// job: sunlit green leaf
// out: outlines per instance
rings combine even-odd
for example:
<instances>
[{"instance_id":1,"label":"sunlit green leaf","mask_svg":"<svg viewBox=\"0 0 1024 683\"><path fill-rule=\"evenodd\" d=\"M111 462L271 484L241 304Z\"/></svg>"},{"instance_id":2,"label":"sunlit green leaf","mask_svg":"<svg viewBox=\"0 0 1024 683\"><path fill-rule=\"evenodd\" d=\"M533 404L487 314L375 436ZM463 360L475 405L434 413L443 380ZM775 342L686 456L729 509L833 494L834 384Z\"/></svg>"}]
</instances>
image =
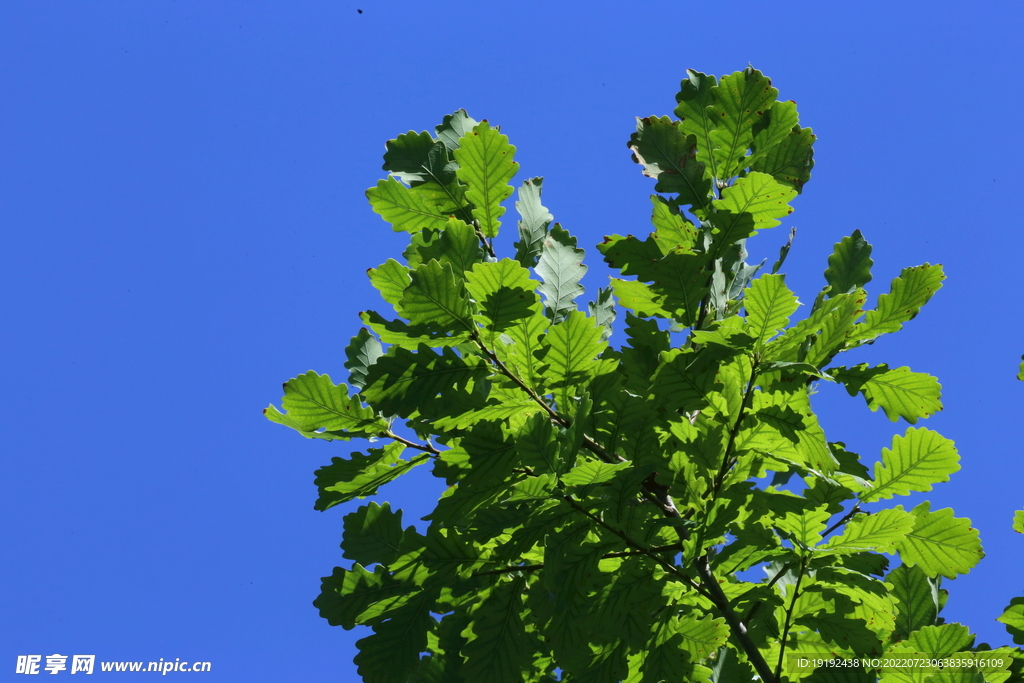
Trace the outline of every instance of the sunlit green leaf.
<instances>
[{"instance_id":1,"label":"sunlit green leaf","mask_svg":"<svg viewBox=\"0 0 1024 683\"><path fill-rule=\"evenodd\" d=\"M392 176L378 182L376 186L367 190L367 196L374 211L390 224L396 232L403 231L413 233L426 229L442 229L447 222L449 214L440 212L436 204L432 203L427 195L411 190Z\"/></svg>"},{"instance_id":2,"label":"sunlit green leaf","mask_svg":"<svg viewBox=\"0 0 1024 683\"><path fill-rule=\"evenodd\" d=\"M793 314L799 305L797 298L786 286L782 275L763 275L751 283L744 296L744 305L746 312L746 323L753 337L759 341L767 341L778 331L785 328L789 321L789 316Z\"/></svg>"},{"instance_id":3,"label":"sunlit green leaf","mask_svg":"<svg viewBox=\"0 0 1024 683\"><path fill-rule=\"evenodd\" d=\"M968 572L984 557L978 532L970 526L970 519L954 518L952 509L947 508L931 512L927 500L912 511L918 518L913 529L897 547L904 563L919 566L930 577L941 575L951 579Z\"/></svg>"},{"instance_id":4,"label":"sunlit green leaf","mask_svg":"<svg viewBox=\"0 0 1024 683\"><path fill-rule=\"evenodd\" d=\"M445 330L471 327L470 317L472 312L472 306L466 294L463 282L457 278L450 264L442 265L436 261L430 261L413 270L410 275L411 282L404 292L399 304L400 313L414 324L435 325Z\"/></svg>"},{"instance_id":5,"label":"sunlit green leaf","mask_svg":"<svg viewBox=\"0 0 1024 683\"><path fill-rule=\"evenodd\" d=\"M796 191L778 183L769 175L757 172L751 172L745 177L737 179L734 185L723 190L723 198L714 202L715 208L730 212L727 221L714 220L715 230L729 236L726 241L733 242L748 235L731 236L733 231L729 226L728 220L737 220L739 216L749 214L753 220L752 229L757 230L772 228L780 223L780 219L793 211L788 202L796 195Z\"/></svg>"},{"instance_id":6,"label":"sunlit green leaf","mask_svg":"<svg viewBox=\"0 0 1024 683\"><path fill-rule=\"evenodd\" d=\"M876 411L881 406L889 419L895 422L901 417L913 425L920 418L925 418L942 409L941 398L941 386L934 376L913 372L907 367L892 369L883 364L872 368L862 364L850 368L841 367L830 371L829 375L844 385L851 396L859 392L863 394L871 410Z\"/></svg>"},{"instance_id":7,"label":"sunlit green leaf","mask_svg":"<svg viewBox=\"0 0 1024 683\"><path fill-rule=\"evenodd\" d=\"M363 398L383 414L409 416L426 402L454 388L464 388L466 383L487 373L487 369L476 357L461 358L449 348L444 348L440 356L422 344L416 352L400 347L393 347L370 368L362 394Z\"/></svg>"},{"instance_id":8,"label":"sunlit green leaf","mask_svg":"<svg viewBox=\"0 0 1024 683\"><path fill-rule=\"evenodd\" d=\"M900 509L888 509L869 515L857 515L848 523L842 535L834 537L820 549L829 551L846 552L868 550L887 553L893 553L897 544L904 540L916 523L916 517Z\"/></svg>"},{"instance_id":9,"label":"sunlit green leaf","mask_svg":"<svg viewBox=\"0 0 1024 683\"><path fill-rule=\"evenodd\" d=\"M778 94L768 78L755 69L749 67L743 71L724 76L711 92L713 103L711 114L716 123L715 129L711 131L710 136L713 147L712 152L717 162L715 170L717 177L724 179L735 175L747 165L746 155L754 140L755 127L770 109Z\"/></svg>"},{"instance_id":10,"label":"sunlit green leaf","mask_svg":"<svg viewBox=\"0 0 1024 683\"><path fill-rule=\"evenodd\" d=\"M873 487L860 494L861 501L866 503L890 498L896 495L906 495L914 491L931 491L933 484L948 481L949 475L959 470L959 456L952 441L933 431L923 428L908 428L904 436L894 435L891 450L883 448L881 461L875 464Z\"/></svg>"},{"instance_id":11,"label":"sunlit green leaf","mask_svg":"<svg viewBox=\"0 0 1024 683\"><path fill-rule=\"evenodd\" d=\"M1003 623L1013 639L1014 642L1019 644L1024 645L1024 597L1016 597L1011 600L1009 605L997 620Z\"/></svg>"},{"instance_id":12,"label":"sunlit green leaf","mask_svg":"<svg viewBox=\"0 0 1024 683\"><path fill-rule=\"evenodd\" d=\"M816 138L811 129L796 127L778 144L768 150L763 156L757 154L750 161L750 170L769 174L782 184L791 187L800 192L810 177L813 166L813 145Z\"/></svg>"},{"instance_id":13,"label":"sunlit green leaf","mask_svg":"<svg viewBox=\"0 0 1024 683\"><path fill-rule=\"evenodd\" d=\"M518 170L518 164L514 161L515 147L509 144L507 137L494 128L485 120L463 135L459 142L459 147L453 152L459 167L456 172L460 180L467 184L466 196L474 204L473 215L478 222L485 237L492 238L497 235L500 225L499 219L506 210L500 204L512 194L513 188L508 183Z\"/></svg>"},{"instance_id":14,"label":"sunlit green leaf","mask_svg":"<svg viewBox=\"0 0 1024 683\"><path fill-rule=\"evenodd\" d=\"M360 328L356 336L352 337L350 343L345 349L347 360L344 365L350 372L349 383L359 389L364 386L367 371L384 352L379 340L364 328Z\"/></svg>"},{"instance_id":15,"label":"sunlit green leaf","mask_svg":"<svg viewBox=\"0 0 1024 683\"><path fill-rule=\"evenodd\" d=\"M890 293L880 295L875 309L867 311L865 321L857 325L853 331L853 337L857 339L870 339L882 334L894 332L902 328L903 323L916 317L920 309L942 285L944 277L941 265L924 265L903 269L900 276L892 281Z\"/></svg>"},{"instance_id":16,"label":"sunlit green leaf","mask_svg":"<svg viewBox=\"0 0 1024 683\"><path fill-rule=\"evenodd\" d=\"M373 409L363 406L358 396L349 396L347 385L334 385L329 376L310 371L284 383L285 394L282 401L283 414L271 405L263 413L272 421L295 429L308 438L346 439L355 437L376 436L387 429L387 423L376 415ZM326 430L331 434L319 434L316 430Z\"/></svg>"},{"instance_id":17,"label":"sunlit green leaf","mask_svg":"<svg viewBox=\"0 0 1024 683\"><path fill-rule=\"evenodd\" d=\"M579 282L588 270L582 263L585 251L576 247L577 240L555 223L543 241L541 253L535 271L544 280L538 290L544 295L546 308L553 322L561 322L570 311L576 310L575 299L585 291Z\"/></svg>"},{"instance_id":18,"label":"sunlit green leaf","mask_svg":"<svg viewBox=\"0 0 1024 683\"><path fill-rule=\"evenodd\" d=\"M872 248L858 229L851 236L845 237L835 245L833 253L828 260L828 267L825 273L825 278L830 288L829 295L833 296L851 291L858 287L863 288L872 278L870 271L873 262L870 256Z\"/></svg>"},{"instance_id":19,"label":"sunlit green leaf","mask_svg":"<svg viewBox=\"0 0 1024 683\"><path fill-rule=\"evenodd\" d=\"M938 612L937 586L919 566L901 565L886 576L886 582L893 585L892 596L898 600L898 612L896 618L896 636L902 640L922 627L935 624Z\"/></svg>"},{"instance_id":20,"label":"sunlit green leaf","mask_svg":"<svg viewBox=\"0 0 1024 683\"><path fill-rule=\"evenodd\" d=\"M705 177L705 166L696 159L697 152L696 137L680 128L677 122L665 117L637 118L637 131L630 137L629 147L633 153L633 160L644 167L644 174L657 180L655 191L665 193L678 193L678 203L702 209L708 207L711 188L710 180Z\"/></svg>"}]
</instances>

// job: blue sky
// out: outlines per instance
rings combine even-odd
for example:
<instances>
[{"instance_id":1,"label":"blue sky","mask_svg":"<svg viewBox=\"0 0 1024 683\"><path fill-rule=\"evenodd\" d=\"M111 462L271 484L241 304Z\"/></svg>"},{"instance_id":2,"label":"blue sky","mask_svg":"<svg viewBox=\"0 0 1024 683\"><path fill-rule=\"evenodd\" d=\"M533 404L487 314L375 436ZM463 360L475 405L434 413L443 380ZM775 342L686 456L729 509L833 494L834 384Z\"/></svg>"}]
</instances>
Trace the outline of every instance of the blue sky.
<instances>
[{"instance_id":1,"label":"blue sky","mask_svg":"<svg viewBox=\"0 0 1024 683\"><path fill-rule=\"evenodd\" d=\"M907 331L859 351L851 362L884 362L938 375L946 409L925 424L958 442L963 470L924 498L972 519L989 555L970 575L951 583L946 619L963 621L994 646L1010 643L995 616L1023 590L1024 538L1010 530L1012 512L1024 507L1019 437L1024 385L1014 379L1024 340L1019 304L1019 209L1024 6L1016 2L483 3L456 5L369 0L282 2L9 2L0 5L0 265L4 398L0 419L0 537L5 559L0 565L0 680L9 680L18 654L96 654L99 660L211 660L207 681L356 680L353 642L364 634L327 626L310 603L340 557L342 508L315 513L312 470L349 451L345 444L308 441L262 418L261 408L280 399L282 381L312 368L344 380L344 347L359 327L358 311L379 305L364 271L400 253L406 242L371 211L362 193L379 178L384 141L408 130L429 129L458 107L498 124L518 148L520 178L544 175L544 203L588 252L587 292L605 283L608 270L593 247L606 233L646 233L652 182L641 175L625 146L636 116L669 114L686 67L721 75L752 64L766 73L818 136L814 174L787 225L799 226L786 281L806 303L814 299L833 243L859 228L874 246L873 297L905 266L942 262L949 280ZM829 437L873 457L904 429L833 386L815 398ZM393 484L381 495L415 519L428 511L440 485L425 473ZM774 257L786 235L782 226L750 242L754 257ZM507 254L514 237L507 232L497 243Z\"/></svg>"}]
</instances>

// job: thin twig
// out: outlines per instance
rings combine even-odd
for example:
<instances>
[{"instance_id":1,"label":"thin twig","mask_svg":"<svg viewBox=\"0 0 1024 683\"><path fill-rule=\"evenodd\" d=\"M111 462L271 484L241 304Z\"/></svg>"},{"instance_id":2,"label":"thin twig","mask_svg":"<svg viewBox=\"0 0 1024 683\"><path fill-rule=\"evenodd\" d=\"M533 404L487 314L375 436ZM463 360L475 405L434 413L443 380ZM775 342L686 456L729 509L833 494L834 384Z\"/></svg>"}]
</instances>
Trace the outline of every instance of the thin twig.
<instances>
[{"instance_id":1,"label":"thin twig","mask_svg":"<svg viewBox=\"0 0 1024 683\"><path fill-rule=\"evenodd\" d=\"M406 439L396 434L389 430L387 430L381 435L390 438L408 447L423 451L431 457L437 458L441 452L441 451L429 444L420 444Z\"/></svg>"}]
</instances>

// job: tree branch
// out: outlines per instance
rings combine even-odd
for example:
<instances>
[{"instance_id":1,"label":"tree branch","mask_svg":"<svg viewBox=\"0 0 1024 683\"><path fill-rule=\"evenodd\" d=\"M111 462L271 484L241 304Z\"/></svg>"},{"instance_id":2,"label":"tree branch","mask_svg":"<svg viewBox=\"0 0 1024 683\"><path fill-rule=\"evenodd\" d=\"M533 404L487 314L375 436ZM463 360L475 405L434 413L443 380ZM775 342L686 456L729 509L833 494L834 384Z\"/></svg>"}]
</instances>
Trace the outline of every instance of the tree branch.
<instances>
[{"instance_id":1,"label":"tree branch","mask_svg":"<svg viewBox=\"0 0 1024 683\"><path fill-rule=\"evenodd\" d=\"M389 430L382 433L382 436L392 439L408 447L422 451L434 458L437 458L441 451L429 444L423 445L406 439L396 434Z\"/></svg>"}]
</instances>

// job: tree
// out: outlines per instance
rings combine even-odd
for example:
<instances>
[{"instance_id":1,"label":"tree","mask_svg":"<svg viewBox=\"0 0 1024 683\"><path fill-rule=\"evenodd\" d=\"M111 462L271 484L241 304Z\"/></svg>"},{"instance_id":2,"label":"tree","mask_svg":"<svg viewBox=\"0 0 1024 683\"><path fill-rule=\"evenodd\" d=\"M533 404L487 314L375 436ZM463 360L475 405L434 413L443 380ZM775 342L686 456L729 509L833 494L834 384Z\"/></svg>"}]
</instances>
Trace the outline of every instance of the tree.
<instances>
[{"instance_id":1,"label":"tree","mask_svg":"<svg viewBox=\"0 0 1024 683\"><path fill-rule=\"evenodd\" d=\"M790 322L800 305L781 272L794 232L770 270L747 263L746 239L780 224L810 177L814 136L763 74L750 68L719 79L690 70L677 95L676 117L639 118L628 145L644 174L656 180L650 237L608 236L597 248L619 274L581 311L583 251L541 203L542 178L526 179L517 190L518 236L513 259L493 248L516 171L515 149L499 129L460 110L445 118L433 134L410 132L388 142L383 167L390 175L366 192L373 210L411 241L403 256L369 271L370 280L399 317L363 312L363 327L347 347L348 386L311 371L286 382L281 411L270 405L266 417L318 440L374 439L386 442L317 469L318 510L377 494L378 488L424 463L449 484L421 534L386 503L364 505L344 517L343 556L355 563L326 577L315 604L331 625L372 627L373 634L359 641L358 672L370 683L570 681L1024 681L1024 653L977 643L966 626L942 621L943 579L967 573L983 556L979 533L950 509L887 507L884 501L944 482L960 467L954 443L925 427L907 427L871 471L840 441L828 441L808 398L818 382L837 382L891 419L913 425L942 408L937 378L902 367L836 364L839 354L900 330L942 285L942 267L928 264L908 268L868 307L872 248L858 231L835 245L821 290L802 319ZM1024 598L1015 598L1001 618L1018 643L1024 643ZM622 308L627 344L616 350L607 341ZM856 667L817 665L837 657Z\"/></svg>"}]
</instances>

